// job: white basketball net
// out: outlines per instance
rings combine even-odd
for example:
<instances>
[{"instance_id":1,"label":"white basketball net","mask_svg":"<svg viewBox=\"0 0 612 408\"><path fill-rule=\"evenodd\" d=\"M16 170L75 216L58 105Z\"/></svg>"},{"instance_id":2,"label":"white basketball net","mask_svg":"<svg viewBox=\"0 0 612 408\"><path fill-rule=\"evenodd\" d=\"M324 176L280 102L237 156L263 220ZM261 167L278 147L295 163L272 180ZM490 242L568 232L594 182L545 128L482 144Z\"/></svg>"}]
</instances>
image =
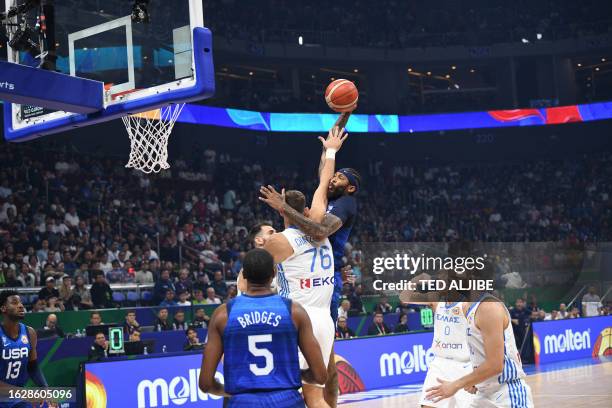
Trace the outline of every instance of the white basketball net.
<instances>
[{"instance_id":1,"label":"white basketball net","mask_svg":"<svg viewBox=\"0 0 612 408\"><path fill-rule=\"evenodd\" d=\"M122 118L129 136L131 144L131 151L129 160L125 167L137 169L145 173L157 173L170 167L167 161L168 157L168 152L167 147L170 134L185 104L184 103L166 106L150 111L133 115L129 115Z\"/></svg>"}]
</instances>

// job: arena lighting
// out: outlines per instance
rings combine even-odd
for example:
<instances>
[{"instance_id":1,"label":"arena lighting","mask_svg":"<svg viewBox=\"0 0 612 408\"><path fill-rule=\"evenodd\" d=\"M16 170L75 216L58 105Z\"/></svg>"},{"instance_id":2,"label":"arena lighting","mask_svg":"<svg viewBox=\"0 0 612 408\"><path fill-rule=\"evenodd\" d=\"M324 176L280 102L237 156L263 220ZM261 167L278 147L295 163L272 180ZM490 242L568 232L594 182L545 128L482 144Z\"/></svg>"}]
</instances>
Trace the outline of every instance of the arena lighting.
<instances>
[{"instance_id":1,"label":"arena lighting","mask_svg":"<svg viewBox=\"0 0 612 408\"><path fill-rule=\"evenodd\" d=\"M429 76L431 76L432 72L431 74L431 71L428 71L427 74Z\"/></svg>"},{"instance_id":2,"label":"arena lighting","mask_svg":"<svg viewBox=\"0 0 612 408\"><path fill-rule=\"evenodd\" d=\"M577 64L578 67L582 67L582 64L580 63Z\"/></svg>"},{"instance_id":3,"label":"arena lighting","mask_svg":"<svg viewBox=\"0 0 612 408\"><path fill-rule=\"evenodd\" d=\"M470 69L470 73L475 73L475 69L471 68L473 69Z\"/></svg>"},{"instance_id":4,"label":"arena lighting","mask_svg":"<svg viewBox=\"0 0 612 408\"><path fill-rule=\"evenodd\" d=\"M447 74L446 73L445 78L449 79L451 77L449 76L451 75Z\"/></svg>"},{"instance_id":5,"label":"arena lighting","mask_svg":"<svg viewBox=\"0 0 612 408\"><path fill-rule=\"evenodd\" d=\"M523 44L528 44L529 42L530 41L526 38L522 38L521 41Z\"/></svg>"},{"instance_id":6,"label":"arena lighting","mask_svg":"<svg viewBox=\"0 0 612 408\"><path fill-rule=\"evenodd\" d=\"M412 68L408 68L408 72L412 72Z\"/></svg>"},{"instance_id":7,"label":"arena lighting","mask_svg":"<svg viewBox=\"0 0 612 408\"><path fill-rule=\"evenodd\" d=\"M596 71L600 71L600 68L598 67L595 68Z\"/></svg>"},{"instance_id":8,"label":"arena lighting","mask_svg":"<svg viewBox=\"0 0 612 408\"><path fill-rule=\"evenodd\" d=\"M299 36L298 39L298 43L299 45L303 45L303 36Z\"/></svg>"},{"instance_id":9,"label":"arena lighting","mask_svg":"<svg viewBox=\"0 0 612 408\"><path fill-rule=\"evenodd\" d=\"M452 70L456 70L456 66L453 65L451 68Z\"/></svg>"},{"instance_id":10,"label":"arena lighting","mask_svg":"<svg viewBox=\"0 0 612 408\"><path fill-rule=\"evenodd\" d=\"M358 73L360 71L358 69L354 69L354 73Z\"/></svg>"},{"instance_id":11,"label":"arena lighting","mask_svg":"<svg viewBox=\"0 0 612 408\"><path fill-rule=\"evenodd\" d=\"M606 58L601 58L601 62L606 62Z\"/></svg>"},{"instance_id":12,"label":"arena lighting","mask_svg":"<svg viewBox=\"0 0 612 408\"><path fill-rule=\"evenodd\" d=\"M537 40L541 40L543 37L544 36L540 33L537 33L536 36Z\"/></svg>"}]
</instances>

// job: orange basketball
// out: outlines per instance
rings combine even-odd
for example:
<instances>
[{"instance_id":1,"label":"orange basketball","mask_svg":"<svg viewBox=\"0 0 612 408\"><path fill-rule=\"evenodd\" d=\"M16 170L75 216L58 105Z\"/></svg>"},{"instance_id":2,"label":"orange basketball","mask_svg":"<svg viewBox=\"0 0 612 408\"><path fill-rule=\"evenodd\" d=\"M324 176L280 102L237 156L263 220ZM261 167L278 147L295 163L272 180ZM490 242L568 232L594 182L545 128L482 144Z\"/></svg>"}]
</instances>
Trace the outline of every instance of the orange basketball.
<instances>
[{"instance_id":1,"label":"orange basketball","mask_svg":"<svg viewBox=\"0 0 612 408\"><path fill-rule=\"evenodd\" d=\"M358 91L354 83L345 79L337 79L329 84L325 92L325 100L331 109L337 112L350 112L355 110L359 95Z\"/></svg>"}]
</instances>

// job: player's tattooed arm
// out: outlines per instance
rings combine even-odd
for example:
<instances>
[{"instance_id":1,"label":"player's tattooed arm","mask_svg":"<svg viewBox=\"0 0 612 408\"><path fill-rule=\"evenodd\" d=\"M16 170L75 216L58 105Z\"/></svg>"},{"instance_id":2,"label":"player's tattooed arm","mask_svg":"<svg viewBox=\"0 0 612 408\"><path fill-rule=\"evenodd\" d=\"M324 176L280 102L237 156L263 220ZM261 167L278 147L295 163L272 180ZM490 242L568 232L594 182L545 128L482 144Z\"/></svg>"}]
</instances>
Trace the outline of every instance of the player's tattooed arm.
<instances>
[{"instance_id":1,"label":"player's tattooed arm","mask_svg":"<svg viewBox=\"0 0 612 408\"><path fill-rule=\"evenodd\" d=\"M284 213L287 218L303 232L317 241L320 241L328 237L339 229L342 225L342 220L338 217L329 213L325 214L322 221L318 222L299 213L287 205L284 206Z\"/></svg>"},{"instance_id":2,"label":"player's tattooed arm","mask_svg":"<svg viewBox=\"0 0 612 408\"><path fill-rule=\"evenodd\" d=\"M291 223L296 226L307 235L311 236L314 240L319 241L324 239L338 230L342 225L342 220L333 214L327 213L321 222L317 222L298 212L285 203L284 195L279 193L270 184L267 187L263 186L260 189L260 200L265 202L272 208L288 218Z\"/></svg>"},{"instance_id":3,"label":"player's tattooed arm","mask_svg":"<svg viewBox=\"0 0 612 408\"><path fill-rule=\"evenodd\" d=\"M308 315L302 306L295 302L292 302L292 319L298 332L298 340L299 346L310 369L302 371L302 377L305 382L310 383L324 384L327 380L327 369L325 365L319 344L313 333L311 321Z\"/></svg>"},{"instance_id":4,"label":"player's tattooed arm","mask_svg":"<svg viewBox=\"0 0 612 408\"><path fill-rule=\"evenodd\" d=\"M199 380L199 388L204 392L226 397L231 397L225 392L224 387L215 377L217 367L223 355L224 351L222 336L223 331L227 322L227 312L226 305L224 304L218 307L213 314L208 327L208 341L204 351Z\"/></svg>"}]
</instances>

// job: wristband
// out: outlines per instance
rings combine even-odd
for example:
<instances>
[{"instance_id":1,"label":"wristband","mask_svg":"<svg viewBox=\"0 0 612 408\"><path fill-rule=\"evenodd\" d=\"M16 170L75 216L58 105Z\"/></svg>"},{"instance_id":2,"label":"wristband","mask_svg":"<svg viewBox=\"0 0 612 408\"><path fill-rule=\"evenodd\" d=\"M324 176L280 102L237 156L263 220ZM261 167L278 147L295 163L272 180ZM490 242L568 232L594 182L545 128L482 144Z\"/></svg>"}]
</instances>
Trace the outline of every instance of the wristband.
<instances>
[{"instance_id":1,"label":"wristband","mask_svg":"<svg viewBox=\"0 0 612 408\"><path fill-rule=\"evenodd\" d=\"M335 156L337 151L336 149L331 149L331 148L326 150L326 159L330 159L335 160Z\"/></svg>"}]
</instances>

